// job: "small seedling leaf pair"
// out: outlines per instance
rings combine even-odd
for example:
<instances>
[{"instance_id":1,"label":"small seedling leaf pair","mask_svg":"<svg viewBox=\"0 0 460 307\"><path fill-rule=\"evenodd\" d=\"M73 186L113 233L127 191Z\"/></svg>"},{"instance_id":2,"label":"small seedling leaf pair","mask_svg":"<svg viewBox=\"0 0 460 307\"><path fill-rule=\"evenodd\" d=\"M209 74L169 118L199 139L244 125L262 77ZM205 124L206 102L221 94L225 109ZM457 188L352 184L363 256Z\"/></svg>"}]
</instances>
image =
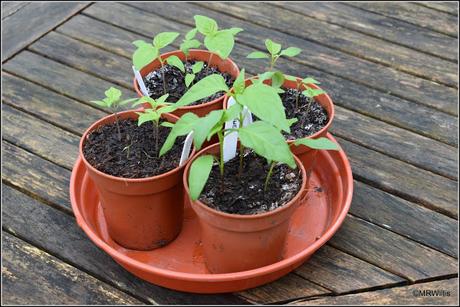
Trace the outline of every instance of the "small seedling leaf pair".
<instances>
[{"instance_id":1,"label":"small seedling leaf pair","mask_svg":"<svg viewBox=\"0 0 460 307\"><path fill-rule=\"evenodd\" d=\"M218 54L222 59L226 59L230 54L234 46L234 39L235 35L244 30L240 28L234 28L219 30L217 23L214 19L205 16L199 15L195 15L194 18L197 31L204 35L204 45L210 52Z\"/></svg>"},{"instance_id":2,"label":"small seedling leaf pair","mask_svg":"<svg viewBox=\"0 0 460 307\"><path fill-rule=\"evenodd\" d=\"M96 100L90 101L102 107L107 108L111 108L116 109L120 106L127 104L136 100L136 98L129 99L123 100L121 101L122 92L118 89L113 87L110 87L109 89L105 91L105 98L101 100Z\"/></svg>"},{"instance_id":3,"label":"small seedling leaf pair","mask_svg":"<svg viewBox=\"0 0 460 307\"><path fill-rule=\"evenodd\" d=\"M198 48L202 45L201 44L195 37L196 35L198 30L195 28L191 30L185 35L185 38L180 45L180 49L184 54L187 58L189 55L189 50L194 48Z\"/></svg>"},{"instance_id":4,"label":"small seedling leaf pair","mask_svg":"<svg viewBox=\"0 0 460 307\"><path fill-rule=\"evenodd\" d=\"M158 57L162 65L163 63L160 54L161 49L173 43L175 39L180 35L176 32L162 32L155 36L153 40L152 45L146 42L141 40L134 41L133 43L137 48L132 57L133 64L137 70L140 70L155 59Z\"/></svg>"},{"instance_id":5,"label":"small seedling leaf pair","mask_svg":"<svg viewBox=\"0 0 460 307\"><path fill-rule=\"evenodd\" d=\"M280 49L282 48L281 44L273 42L271 39L265 39L265 45L268 53L263 52L259 51L255 51L248 54L247 58L254 59L258 59L265 58L270 59L270 66L269 71L273 70L275 64L279 57L284 56L289 57L293 57L298 55L301 51L301 49L294 47L289 47L283 50Z\"/></svg>"}]
</instances>

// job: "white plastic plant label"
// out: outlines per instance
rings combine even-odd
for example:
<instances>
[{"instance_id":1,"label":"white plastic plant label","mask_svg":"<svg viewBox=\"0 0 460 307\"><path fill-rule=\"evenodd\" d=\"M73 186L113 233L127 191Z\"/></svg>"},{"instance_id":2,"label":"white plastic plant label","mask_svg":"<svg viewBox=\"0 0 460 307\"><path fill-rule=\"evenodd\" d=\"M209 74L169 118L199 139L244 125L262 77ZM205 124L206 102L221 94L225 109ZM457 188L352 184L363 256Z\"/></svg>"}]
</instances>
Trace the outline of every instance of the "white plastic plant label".
<instances>
[{"instance_id":1,"label":"white plastic plant label","mask_svg":"<svg viewBox=\"0 0 460 307\"><path fill-rule=\"evenodd\" d=\"M150 96L150 95L146 87L142 77L139 71L133 66L132 65L133 72L137 81L141 91L144 96Z\"/></svg>"},{"instance_id":2,"label":"white plastic plant label","mask_svg":"<svg viewBox=\"0 0 460 307\"><path fill-rule=\"evenodd\" d=\"M237 149L238 133L236 132L231 132L224 138L223 147L224 155L223 153L224 162L228 161L236 156ZM252 115L248 108L244 107L242 112L243 116L243 126L246 126L252 123ZM225 129L239 128L239 119L234 119L236 120L229 121L225 123ZM227 108L228 108L235 104L236 102L232 96L228 101Z\"/></svg>"},{"instance_id":3,"label":"white plastic plant label","mask_svg":"<svg viewBox=\"0 0 460 307\"><path fill-rule=\"evenodd\" d=\"M187 136L184 142L184 144L181 155L179 166L181 166L185 163L189 156L190 155L191 147L193 140L193 131L187 135Z\"/></svg>"}]
</instances>

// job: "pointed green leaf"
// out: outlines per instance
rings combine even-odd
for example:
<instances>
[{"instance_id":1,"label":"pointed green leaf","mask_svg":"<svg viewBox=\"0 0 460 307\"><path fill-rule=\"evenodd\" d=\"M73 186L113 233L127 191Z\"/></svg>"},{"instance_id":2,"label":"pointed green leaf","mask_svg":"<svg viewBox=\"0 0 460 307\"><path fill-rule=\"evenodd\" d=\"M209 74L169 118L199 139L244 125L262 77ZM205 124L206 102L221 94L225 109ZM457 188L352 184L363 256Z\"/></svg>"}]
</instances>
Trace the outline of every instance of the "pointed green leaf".
<instances>
[{"instance_id":1,"label":"pointed green leaf","mask_svg":"<svg viewBox=\"0 0 460 307\"><path fill-rule=\"evenodd\" d=\"M132 99L127 99L122 101L117 104L121 106L124 105L125 105L132 102L137 100L139 98L130 98Z\"/></svg>"},{"instance_id":2,"label":"pointed green leaf","mask_svg":"<svg viewBox=\"0 0 460 307\"><path fill-rule=\"evenodd\" d=\"M204 42L205 47L210 51L219 55L223 59L227 59L230 54L233 48L234 44L234 37L231 33L223 31L217 31L215 35L205 37Z\"/></svg>"},{"instance_id":3,"label":"pointed green leaf","mask_svg":"<svg viewBox=\"0 0 460 307\"><path fill-rule=\"evenodd\" d=\"M232 35L234 36L243 31L245 31L242 28L234 27L227 29L221 31L225 31L228 32Z\"/></svg>"},{"instance_id":4,"label":"pointed green leaf","mask_svg":"<svg viewBox=\"0 0 460 307\"><path fill-rule=\"evenodd\" d=\"M305 78L301 81L305 84L320 84L320 82L311 77L306 77L308 78Z\"/></svg>"},{"instance_id":5,"label":"pointed green leaf","mask_svg":"<svg viewBox=\"0 0 460 307\"><path fill-rule=\"evenodd\" d=\"M194 39L190 40L184 40L180 45L180 50L182 50L187 57L189 54L189 50L192 49L198 48L202 45L201 44L198 40Z\"/></svg>"},{"instance_id":6,"label":"pointed green leaf","mask_svg":"<svg viewBox=\"0 0 460 307\"><path fill-rule=\"evenodd\" d=\"M209 134L216 124L220 123L222 126L223 122L221 120L224 114L224 110L216 110L212 111L204 117L200 118L200 119L194 127L194 144L195 148L199 150Z\"/></svg>"},{"instance_id":7,"label":"pointed green leaf","mask_svg":"<svg viewBox=\"0 0 460 307\"><path fill-rule=\"evenodd\" d=\"M172 128L174 127L174 124L169 122L164 121L164 123L163 121L160 125L165 127Z\"/></svg>"},{"instance_id":8,"label":"pointed green leaf","mask_svg":"<svg viewBox=\"0 0 460 307\"><path fill-rule=\"evenodd\" d=\"M203 61L199 61L195 63L192 67L192 72L195 74L199 73L203 68L204 64L204 62Z\"/></svg>"},{"instance_id":9,"label":"pointed green leaf","mask_svg":"<svg viewBox=\"0 0 460 307\"><path fill-rule=\"evenodd\" d=\"M202 79L193 85L176 103L177 106L184 106L194 102L218 92L223 91L228 92L228 87L225 82L224 78L219 74L212 74Z\"/></svg>"},{"instance_id":10,"label":"pointed green leaf","mask_svg":"<svg viewBox=\"0 0 460 307\"><path fill-rule=\"evenodd\" d=\"M235 103L229 108L225 110L223 118L223 121L226 122L230 120L235 120L233 119L238 118L243 109L242 105Z\"/></svg>"},{"instance_id":11,"label":"pointed green leaf","mask_svg":"<svg viewBox=\"0 0 460 307\"><path fill-rule=\"evenodd\" d=\"M146 45L150 45L150 44L142 40L135 40L137 41L133 41L132 44L133 44L137 47L145 46Z\"/></svg>"},{"instance_id":12,"label":"pointed green leaf","mask_svg":"<svg viewBox=\"0 0 460 307\"><path fill-rule=\"evenodd\" d=\"M289 133L290 129L287 123L284 107L280 97L275 88L272 87L265 84L254 84L247 87L243 93L243 94L236 96L236 100L243 105L247 106L252 113L262 120L272 124L276 127Z\"/></svg>"},{"instance_id":13,"label":"pointed green leaf","mask_svg":"<svg viewBox=\"0 0 460 307\"><path fill-rule=\"evenodd\" d=\"M161 49L167 46L173 42L180 34L177 32L161 32L154 37L153 44L156 48Z\"/></svg>"},{"instance_id":14,"label":"pointed green leaf","mask_svg":"<svg viewBox=\"0 0 460 307\"><path fill-rule=\"evenodd\" d=\"M112 87L109 88L109 89L105 91L105 93L106 97L112 99L110 100L116 101L120 99L122 95L122 93L119 89Z\"/></svg>"},{"instance_id":15,"label":"pointed green leaf","mask_svg":"<svg viewBox=\"0 0 460 307\"><path fill-rule=\"evenodd\" d=\"M279 88L284 84L285 79L284 74L278 71L274 73L271 79L272 81L272 87Z\"/></svg>"},{"instance_id":16,"label":"pointed green leaf","mask_svg":"<svg viewBox=\"0 0 460 307\"><path fill-rule=\"evenodd\" d=\"M108 107L107 103L103 101L99 100L92 100L91 102L96 104L102 107Z\"/></svg>"},{"instance_id":17,"label":"pointed green leaf","mask_svg":"<svg viewBox=\"0 0 460 307\"><path fill-rule=\"evenodd\" d=\"M182 61L177 56L173 55L167 58L166 61L168 64L177 68L183 73L185 73L185 67Z\"/></svg>"},{"instance_id":18,"label":"pointed green leaf","mask_svg":"<svg viewBox=\"0 0 460 307\"><path fill-rule=\"evenodd\" d=\"M324 137L320 137L322 138L314 139L304 138L296 140L294 143L296 146L303 145L313 149L326 150L340 150L340 147L334 142Z\"/></svg>"},{"instance_id":19,"label":"pointed green leaf","mask_svg":"<svg viewBox=\"0 0 460 307\"><path fill-rule=\"evenodd\" d=\"M187 74L185 77L185 83L186 87L189 87L191 83L192 83L195 78L195 74Z\"/></svg>"},{"instance_id":20,"label":"pointed green leaf","mask_svg":"<svg viewBox=\"0 0 460 307\"><path fill-rule=\"evenodd\" d=\"M238 76L235 80L233 84L233 90L234 94L242 94L245 88L245 69L243 68L240 72Z\"/></svg>"},{"instance_id":21,"label":"pointed green leaf","mask_svg":"<svg viewBox=\"0 0 460 307\"><path fill-rule=\"evenodd\" d=\"M213 159L214 159L212 155L203 155L194 160L190 168L188 180L190 194L191 200L197 200L199 197L209 177L210 171L211 173L213 163Z\"/></svg>"},{"instance_id":22,"label":"pointed green leaf","mask_svg":"<svg viewBox=\"0 0 460 307\"><path fill-rule=\"evenodd\" d=\"M281 51L280 56L294 57L295 56L299 54L300 54L301 50L300 48L294 47L288 47L288 48Z\"/></svg>"},{"instance_id":23,"label":"pointed green leaf","mask_svg":"<svg viewBox=\"0 0 460 307\"><path fill-rule=\"evenodd\" d=\"M159 53L159 52L158 48L148 44L143 45L141 44L136 50L133 55L132 60L133 60L133 64L137 70L140 70L145 66L151 62L156 58L158 57Z\"/></svg>"},{"instance_id":24,"label":"pointed green leaf","mask_svg":"<svg viewBox=\"0 0 460 307\"><path fill-rule=\"evenodd\" d=\"M169 94L165 94L156 99L157 105L159 105L164 104L169 96Z\"/></svg>"},{"instance_id":25,"label":"pointed green leaf","mask_svg":"<svg viewBox=\"0 0 460 307\"><path fill-rule=\"evenodd\" d=\"M297 82L297 78L293 76L289 75L284 75L286 79L290 81L294 81Z\"/></svg>"},{"instance_id":26,"label":"pointed green leaf","mask_svg":"<svg viewBox=\"0 0 460 307\"><path fill-rule=\"evenodd\" d=\"M281 45L272 41L271 39L266 39L265 42L266 47L268 51L269 51L271 55L276 55L280 52L281 48Z\"/></svg>"},{"instance_id":27,"label":"pointed green leaf","mask_svg":"<svg viewBox=\"0 0 460 307\"><path fill-rule=\"evenodd\" d=\"M247 58L252 59L269 58L269 55L263 52L259 51L254 51L247 55Z\"/></svg>"},{"instance_id":28,"label":"pointed green leaf","mask_svg":"<svg viewBox=\"0 0 460 307\"><path fill-rule=\"evenodd\" d=\"M312 98L325 93L326 92L321 89L317 89L309 88L308 89L303 91L302 94L307 97Z\"/></svg>"},{"instance_id":29,"label":"pointed green leaf","mask_svg":"<svg viewBox=\"0 0 460 307\"><path fill-rule=\"evenodd\" d=\"M186 33L185 38L187 40L192 40L196 35L198 30L196 29L198 28L193 28L195 29L192 29Z\"/></svg>"},{"instance_id":30,"label":"pointed green leaf","mask_svg":"<svg viewBox=\"0 0 460 307\"><path fill-rule=\"evenodd\" d=\"M296 168L296 164L291 151L285 139L279 130L267 123L262 121L257 121L249 125L238 129L239 139L244 146L252 149L259 155L269 160L285 163L292 168Z\"/></svg>"},{"instance_id":31,"label":"pointed green leaf","mask_svg":"<svg viewBox=\"0 0 460 307\"><path fill-rule=\"evenodd\" d=\"M140 113L139 117L138 118L138 126L140 126L146 122L153 121L154 121L158 120L159 116L154 112L147 112L143 113Z\"/></svg>"},{"instance_id":32,"label":"pointed green leaf","mask_svg":"<svg viewBox=\"0 0 460 307\"><path fill-rule=\"evenodd\" d=\"M187 134L192 131L195 124L200 118L194 114L189 112L184 114L173 126L171 130L160 151L159 155L160 157L170 150L174 144L178 136L182 136Z\"/></svg>"},{"instance_id":33,"label":"pointed green leaf","mask_svg":"<svg viewBox=\"0 0 460 307\"><path fill-rule=\"evenodd\" d=\"M196 27L199 32L206 36L215 34L218 30L218 26L215 20L211 18L205 16L199 15L195 15L194 18Z\"/></svg>"}]
</instances>

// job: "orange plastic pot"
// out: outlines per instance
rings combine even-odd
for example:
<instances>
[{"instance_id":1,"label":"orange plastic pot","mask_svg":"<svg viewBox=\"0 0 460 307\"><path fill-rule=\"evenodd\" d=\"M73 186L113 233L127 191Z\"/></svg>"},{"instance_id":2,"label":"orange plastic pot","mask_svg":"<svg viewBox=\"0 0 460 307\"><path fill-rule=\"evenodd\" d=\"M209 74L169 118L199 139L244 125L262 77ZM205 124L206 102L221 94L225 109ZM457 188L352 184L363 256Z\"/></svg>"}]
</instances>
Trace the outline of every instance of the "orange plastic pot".
<instances>
[{"instance_id":1,"label":"orange plastic pot","mask_svg":"<svg viewBox=\"0 0 460 307\"><path fill-rule=\"evenodd\" d=\"M334 105L330 96L326 93L314 97L317 103L318 102L326 111L328 115L328 122L322 129L306 138L312 139L316 139L322 137L326 137L333 120L335 114ZM290 146L292 152L300 159L308 174L310 174L316 160L317 150L313 149L307 147L302 145L298 146L293 145L294 141L289 140L287 141ZM297 88L296 82L288 80L285 80L283 87L288 88ZM224 109L228 108L227 107L229 97L226 94L224 101ZM246 87L250 85L252 81L249 79L245 79ZM315 89L320 89L317 85L313 84L309 84L309 86ZM270 84L272 80L266 80L265 83Z\"/></svg>"},{"instance_id":2,"label":"orange plastic pot","mask_svg":"<svg viewBox=\"0 0 460 307\"><path fill-rule=\"evenodd\" d=\"M306 182L306 173L299 159L295 158L302 175L302 184L298 193L291 201L279 208L262 214L250 215L229 214L212 209L198 200L193 202L189 196L188 175L192 162L199 156L205 154L219 154L219 144L215 144L200 151L186 167L183 179L186 196L186 206L191 205L198 217L200 226L204 257L206 266L211 273L228 273L244 271L258 268L272 264L282 260L290 219L296 208L304 201Z\"/></svg>"},{"instance_id":3,"label":"orange plastic pot","mask_svg":"<svg viewBox=\"0 0 460 307\"><path fill-rule=\"evenodd\" d=\"M137 250L151 250L165 245L175 239L181 230L183 219L183 194L182 177L185 164L163 174L146 178L131 179L112 176L104 173L93 167L85 158L83 152L83 147L89 134L99 127L114 122L115 116L111 115L101 119L88 128L81 138L79 152L89 176L94 183L100 199L109 234L114 241L125 248ZM137 119L138 117L134 110L119 112L119 119L125 119L130 118ZM162 114L163 118L170 122L176 122L179 118L170 114Z\"/></svg>"},{"instance_id":4,"label":"orange plastic pot","mask_svg":"<svg viewBox=\"0 0 460 307\"><path fill-rule=\"evenodd\" d=\"M239 67L229 58L223 60L217 55L205 50L190 49L190 54L187 58L190 60L202 61L208 63L211 53L212 55L210 65L217 68L220 72L228 73L235 79L239 74ZM186 113L191 112L200 117L202 117L214 110L218 110L223 108L224 95L218 98L209 102L191 106L186 106L178 108L173 114L179 117ZM156 59L140 70L141 77L144 77L152 71L161 67L160 60ZM183 61L185 60L185 56L183 52L177 49L176 51L168 52L161 55L161 58L164 60L173 55L177 56ZM140 97L143 96L135 77L133 80L135 90Z\"/></svg>"}]
</instances>

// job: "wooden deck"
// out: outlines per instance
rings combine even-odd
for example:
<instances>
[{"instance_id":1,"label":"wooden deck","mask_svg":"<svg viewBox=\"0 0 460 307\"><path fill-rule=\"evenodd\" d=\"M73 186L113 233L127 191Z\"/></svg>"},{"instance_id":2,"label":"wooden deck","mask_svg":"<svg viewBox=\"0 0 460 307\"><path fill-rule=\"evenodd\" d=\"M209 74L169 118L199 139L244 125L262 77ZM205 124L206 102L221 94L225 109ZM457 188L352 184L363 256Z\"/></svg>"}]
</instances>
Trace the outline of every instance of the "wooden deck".
<instances>
[{"instance_id":1,"label":"wooden deck","mask_svg":"<svg viewBox=\"0 0 460 307\"><path fill-rule=\"evenodd\" d=\"M275 303L312 304L455 304L458 300L458 6L455 2L391 3L225 3L2 3L2 183L2 301L6 304L225 304ZM311 75L319 79L336 104L336 116L332 130L350 158L355 181L354 199L348 217L339 232L305 264L294 272L268 285L242 292L223 295L195 295L168 290L142 281L124 270L90 241L77 225L71 210L68 190L71 170L78 153L78 143L83 130L106 113L90 103L111 85L121 86L128 95L133 95L131 66L132 40L150 38L160 31L179 31L183 33L191 28L194 15L199 13L215 18L223 27L234 26L243 27L231 57L251 74L260 72L259 62L245 59L249 52L262 47L265 38L304 49L298 57L280 61L279 68L292 75ZM418 290L444 290L450 294L442 296L416 296Z\"/></svg>"}]
</instances>

